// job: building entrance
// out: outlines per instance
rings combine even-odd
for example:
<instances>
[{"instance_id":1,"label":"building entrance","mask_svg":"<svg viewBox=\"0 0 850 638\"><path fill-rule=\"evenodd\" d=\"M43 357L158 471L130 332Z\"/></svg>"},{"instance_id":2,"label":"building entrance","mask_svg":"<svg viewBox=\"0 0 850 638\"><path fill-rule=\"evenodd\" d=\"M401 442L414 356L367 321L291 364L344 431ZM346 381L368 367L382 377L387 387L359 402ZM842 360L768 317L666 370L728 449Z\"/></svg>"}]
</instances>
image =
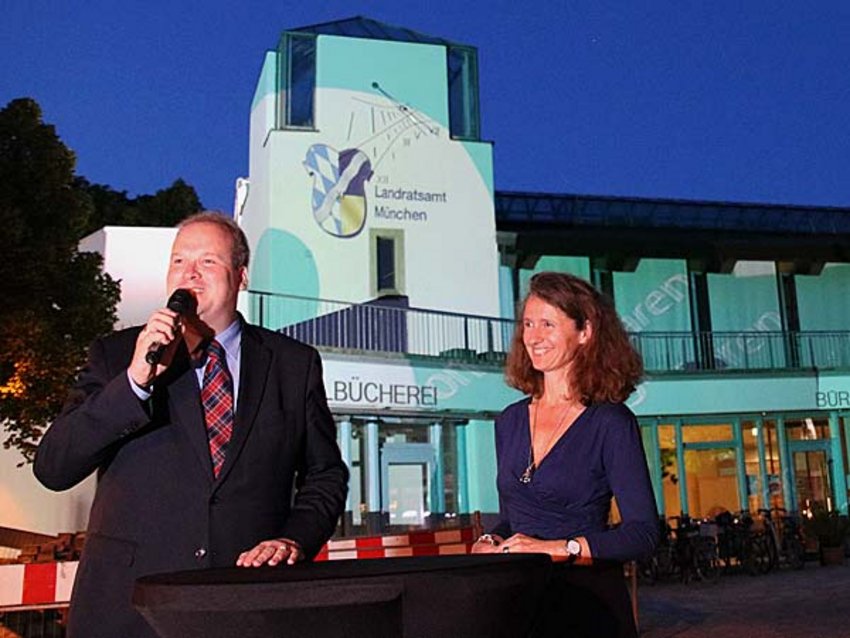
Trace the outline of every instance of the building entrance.
<instances>
[{"instance_id":1,"label":"building entrance","mask_svg":"<svg viewBox=\"0 0 850 638\"><path fill-rule=\"evenodd\" d=\"M436 475L437 461L434 446L429 443L388 443L383 444L381 452L381 474L382 496L381 511L387 516L389 525L418 526L424 525L433 508L432 493L437 486L432 484Z\"/></svg>"},{"instance_id":2,"label":"building entrance","mask_svg":"<svg viewBox=\"0 0 850 638\"><path fill-rule=\"evenodd\" d=\"M829 451L822 442L791 442L792 470L798 509L805 515L817 509L831 510L833 506L833 501L830 477L830 464Z\"/></svg>"}]
</instances>

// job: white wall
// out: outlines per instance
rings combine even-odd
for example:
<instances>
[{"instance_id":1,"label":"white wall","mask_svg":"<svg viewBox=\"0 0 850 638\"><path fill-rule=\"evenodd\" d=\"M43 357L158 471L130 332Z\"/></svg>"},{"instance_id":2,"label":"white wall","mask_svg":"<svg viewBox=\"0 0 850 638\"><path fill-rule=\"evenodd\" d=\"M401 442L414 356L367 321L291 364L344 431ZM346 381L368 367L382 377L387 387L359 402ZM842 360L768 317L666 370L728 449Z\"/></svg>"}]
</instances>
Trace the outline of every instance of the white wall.
<instances>
[{"instance_id":1,"label":"white wall","mask_svg":"<svg viewBox=\"0 0 850 638\"><path fill-rule=\"evenodd\" d=\"M24 460L18 451L0 448L0 526L54 535L63 532L74 532L86 529L91 504L96 483L93 475L73 489L60 493L51 492L39 484L33 475L31 465L16 467Z\"/></svg>"},{"instance_id":2,"label":"white wall","mask_svg":"<svg viewBox=\"0 0 850 638\"><path fill-rule=\"evenodd\" d=\"M104 270L121 283L121 298L117 308L118 320L115 327L119 329L146 322L152 310L165 305L167 292L165 283L172 242L177 232L177 228L130 227L107 226L82 239L79 245L79 251L99 252L104 258Z\"/></svg>"}]
</instances>

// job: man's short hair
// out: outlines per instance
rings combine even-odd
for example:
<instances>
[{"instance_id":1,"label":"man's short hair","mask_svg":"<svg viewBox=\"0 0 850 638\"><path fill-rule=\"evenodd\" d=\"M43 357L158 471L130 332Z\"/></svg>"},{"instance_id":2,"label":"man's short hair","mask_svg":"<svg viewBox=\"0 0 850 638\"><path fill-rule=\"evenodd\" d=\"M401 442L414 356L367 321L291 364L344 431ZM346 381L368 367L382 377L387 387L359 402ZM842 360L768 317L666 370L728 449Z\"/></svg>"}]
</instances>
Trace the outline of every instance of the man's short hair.
<instances>
[{"instance_id":1,"label":"man's short hair","mask_svg":"<svg viewBox=\"0 0 850 638\"><path fill-rule=\"evenodd\" d=\"M217 225L230 235L232 242L232 259L234 268L248 267L250 255L250 251L247 239L242 229L232 218L221 212L215 211L203 211L191 215L178 223L177 228L180 229L195 223L209 223Z\"/></svg>"}]
</instances>

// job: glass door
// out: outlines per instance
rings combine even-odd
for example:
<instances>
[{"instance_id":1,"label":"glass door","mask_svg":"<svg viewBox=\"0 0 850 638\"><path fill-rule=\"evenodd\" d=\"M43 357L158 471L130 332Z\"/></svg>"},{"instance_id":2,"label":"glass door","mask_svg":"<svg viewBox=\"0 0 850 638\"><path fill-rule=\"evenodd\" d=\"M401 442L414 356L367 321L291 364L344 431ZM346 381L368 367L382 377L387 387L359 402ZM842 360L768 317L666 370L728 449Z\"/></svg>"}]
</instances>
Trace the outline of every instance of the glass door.
<instances>
[{"instance_id":1,"label":"glass door","mask_svg":"<svg viewBox=\"0 0 850 638\"><path fill-rule=\"evenodd\" d=\"M389 525L420 526L425 524L429 509L427 501L429 492L428 475L428 465L424 463L393 463L388 466L388 499L383 508L389 513Z\"/></svg>"},{"instance_id":2,"label":"glass door","mask_svg":"<svg viewBox=\"0 0 850 638\"><path fill-rule=\"evenodd\" d=\"M425 525L430 514L432 486L436 464L436 454L433 446L428 443L387 442L382 446L381 453L381 499L382 511L387 515L389 526L417 527Z\"/></svg>"},{"instance_id":3,"label":"glass door","mask_svg":"<svg viewBox=\"0 0 850 638\"><path fill-rule=\"evenodd\" d=\"M790 482L794 487L792 498L795 509L805 516L809 515L813 509L821 509L832 510L834 506L834 496L831 477L832 467L830 432L830 423L826 417L804 417L785 420L786 436L788 441Z\"/></svg>"},{"instance_id":4,"label":"glass door","mask_svg":"<svg viewBox=\"0 0 850 638\"><path fill-rule=\"evenodd\" d=\"M805 515L815 509L822 509L831 510L833 506L830 476L830 462L828 450L802 450L794 451L792 442L792 463L797 500L801 512Z\"/></svg>"}]
</instances>

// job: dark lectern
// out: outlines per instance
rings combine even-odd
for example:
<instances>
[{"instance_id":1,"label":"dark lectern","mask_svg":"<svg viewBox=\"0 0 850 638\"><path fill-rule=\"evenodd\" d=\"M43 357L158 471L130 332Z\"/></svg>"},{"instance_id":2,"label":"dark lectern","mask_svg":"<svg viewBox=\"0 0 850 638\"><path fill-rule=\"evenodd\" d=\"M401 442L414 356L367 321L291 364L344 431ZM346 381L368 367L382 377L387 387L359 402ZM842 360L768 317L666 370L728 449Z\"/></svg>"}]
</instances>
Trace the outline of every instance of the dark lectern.
<instances>
[{"instance_id":1,"label":"dark lectern","mask_svg":"<svg viewBox=\"0 0 850 638\"><path fill-rule=\"evenodd\" d=\"M162 638L338 637L402 638L525 636L530 628L551 568L550 558L544 554L506 555L499 554L332 561L284 567L251 569L237 568L192 571L149 576L138 580L132 602Z\"/></svg>"}]
</instances>

